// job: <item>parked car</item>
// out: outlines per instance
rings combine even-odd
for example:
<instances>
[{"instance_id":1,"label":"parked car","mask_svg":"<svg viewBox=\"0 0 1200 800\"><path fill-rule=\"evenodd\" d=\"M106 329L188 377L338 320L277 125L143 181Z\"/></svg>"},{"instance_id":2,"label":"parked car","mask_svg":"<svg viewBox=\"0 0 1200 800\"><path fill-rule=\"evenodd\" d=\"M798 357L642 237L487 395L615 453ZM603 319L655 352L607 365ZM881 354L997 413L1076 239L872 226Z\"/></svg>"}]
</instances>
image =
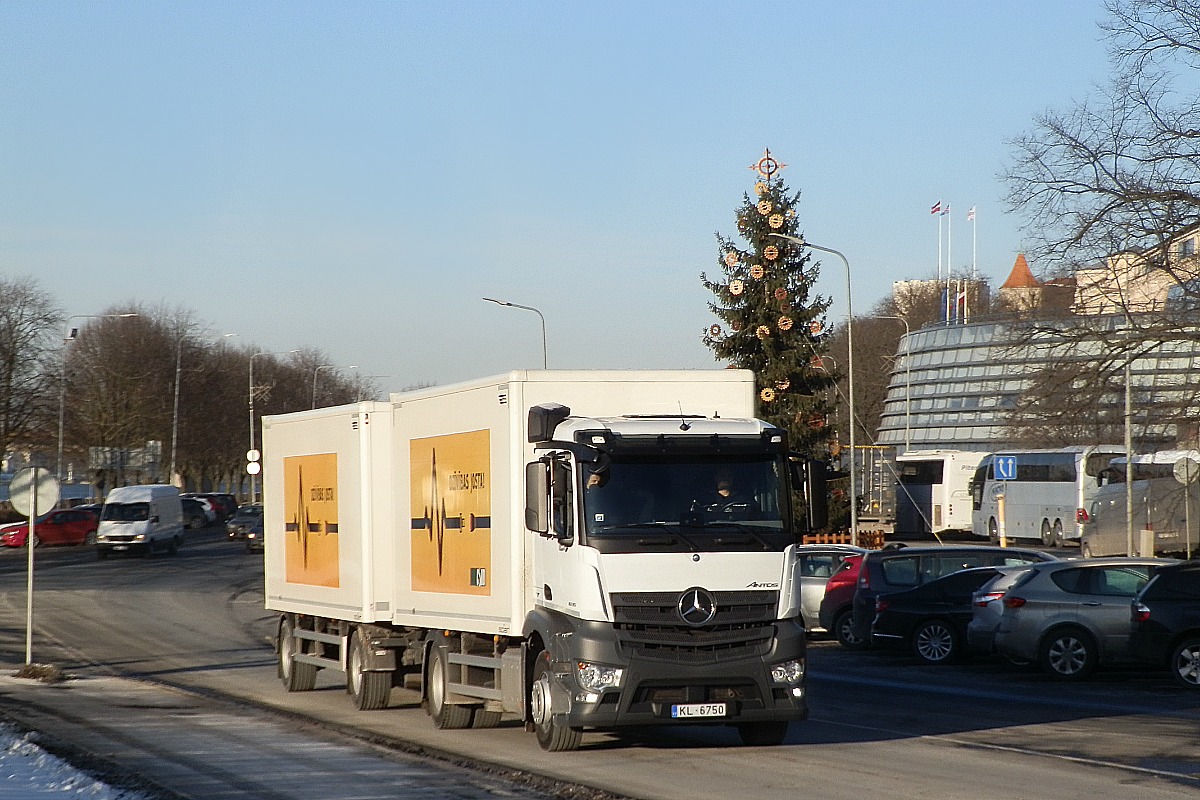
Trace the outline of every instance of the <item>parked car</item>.
<instances>
[{"instance_id":1,"label":"parked car","mask_svg":"<svg viewBox=\"0 0 1200 800\"><path fill-rule=\"evenodd\" d=\"M1079 559L1033 565L1022 571L1000 601L1003 608L994 636L995 650L1003 656L1016 661L1037 662L1048 675L1061 680L1080 680L1087 677L1101 665L1129 658L1130 624L1130 602L1148 582L1157 568L1173 562L1164 558L1119 558Z\"/></svg>"},{"instance_id":2,"label":"parked car","mask_svg":"<svg viewBox=\"0 0 1200 800\"><path fill-rule=\"evenodd\" d=\"M235 515L226 522L226 530L229 538L245 540L247 552L264 551L264 522L263 507L261 503L241 505Z\"/></svg>"},{"instance_id":3,"label":"parked car","mask_svg":"<svg viewBox=\"0 0 1200 800\"><path fill-rule=\"evenodd\" d=\"M863 555L850 555L845 558L827 582L819 608L818 623L820 627L832 633L836 639L844 648L855 649L864 646L863 640L855 634L853 623L853 600Z\"/></svg>"},{"instance_id":4,"label":"parked car","mask_svg":"<svg viewBox=\"0 0 1200 800\"><path fill-rule=\"evenodd\" d=\"M184 496L181 500L184 519L184 527L190 530L202 528L209 524L209 518L202 504L196 498Z\"/></svg>"},{"instance_id":5,"label":"parked car","mask_svg":"<svg viewBox=\"0 0 1200 800\"><path fill-rule=\"evenodd\" d=\"M967 628L967 649L974 653L995 654L995 632L999 625L1004 606L1002 602L1007 590L1024 575L1031 565L1026 564L1017 566L997 568L997 574L974 592L972 598L972 616Z\"/></svg>"},{"instance_id":6,"label":"parked car","mask_svg":"<svg viewBox=\"0 0 1200 800\"><path fill-rule=\"evenodd\" d=\"M966 650L966 630L972 616L972 597L977 588L1000 574L996 567L981 567L958 571L904 591L881 594L876 597L875 614L871 629L873 646L904 647L911 649L918 659L927 664L943 664L958 659Z\"/></svg>"},{"instance_id":7,"label":"parked car","mask_svg":"<svg viewBox=\"0 0 1200 800\"><path fill-rule=\"evenodd\" d=\"M37 518L34 523L34 546L47 545L73 545L94 544L100 516L93 510L82 508L54 510ZM29 526L27 521L0 526L0 544L10 547L24 547L28 536Z\"/></svg>"},{"instance_id":8,"label":"parked car","mask_svg":"<svg viewBox=\"0 0 1200 800\"><path fill-rule=\"evenodd\" d=\"M824 545L815 544L797 546L802 620L809 633L826 629L820 623L820 607L825 594L829 579L837 572L848 556L860 556L867 551L863 548L849 545L828 544Z\"/></svg>"},{"instance_id":9,"label":"parked car","mask_svg":"<svg viewBox=\"0 0 1200 800\"><path fill-rule=\"evenodd\" d=\"M231 494L226 494L219 492L186 492L183 497L197 499L206 505L214 517L214 522L227 522L238 510L238 500Z\"/></svg>"},{"instance_id":10,"label":"parked car","mask_svg":"<svg viewBox=\"0 0 1200 800\"><path fill-rule=\"evenodd\" d=\"M1154 576L1133 600L1130 651L1134 658L1168 668L1171 675L1181 686L1200 690L1200 562L1189 561L1159 568Z\"/></svg>"},{"instance_id":11,"label":"parked car","mask_svg":"<svg viewBox=\"0 0 1200 800\"><path fill-rule=\"evenodd\" d=\"M1057 560L1056 556L1039 550L981 545L941 545L878 550L866 554L859 572L853 603L853 625L855 635L869 645L876 598L879 594L910 589L940 577L969 568L988 566L1007 566Z\"/></svg>"}]
</instances>

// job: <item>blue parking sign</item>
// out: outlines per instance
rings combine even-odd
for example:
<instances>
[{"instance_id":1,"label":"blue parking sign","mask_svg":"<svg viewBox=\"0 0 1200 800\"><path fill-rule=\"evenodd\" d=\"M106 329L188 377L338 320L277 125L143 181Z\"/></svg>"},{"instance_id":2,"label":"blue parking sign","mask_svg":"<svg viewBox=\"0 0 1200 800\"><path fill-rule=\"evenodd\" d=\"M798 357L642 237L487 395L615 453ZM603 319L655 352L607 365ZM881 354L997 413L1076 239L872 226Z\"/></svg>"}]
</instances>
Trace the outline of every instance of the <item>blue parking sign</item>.
<instances>
[{"instance_id":1,"label":"blue parking sign","mask_svg":"<svg viewBox=\"0 0 1200 800\"><path fill-rule=\"evenodd\" d=\"M998 480L1016 480L1017 474L1017 457L1010 455L1008 456L996 456L993 461L993 466L994 478Z\"/></svg>"}]
</instances>

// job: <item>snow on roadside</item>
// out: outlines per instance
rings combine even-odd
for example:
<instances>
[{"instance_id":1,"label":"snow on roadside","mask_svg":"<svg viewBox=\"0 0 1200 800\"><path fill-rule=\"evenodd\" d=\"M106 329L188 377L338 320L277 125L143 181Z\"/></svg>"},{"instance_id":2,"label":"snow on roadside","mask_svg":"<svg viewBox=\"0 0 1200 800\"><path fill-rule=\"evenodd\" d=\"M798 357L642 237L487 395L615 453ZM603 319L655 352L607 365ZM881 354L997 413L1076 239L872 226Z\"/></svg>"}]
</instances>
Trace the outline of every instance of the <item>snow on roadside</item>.
<instances>
[{"instance_id":1,"label":"snow on roadside","mask_svg":"<svg viewBox=\"0 0 1200 800\"><path fill-rule=\"evenodd\" d=\"M0 800L35 800L39 798L85 798L89 800L151 800L147 795L112 787L75 768L68 763L44 750L34 743L32 734L22 733L10 725L0 724Z\"/></svg>"}]
</instances>

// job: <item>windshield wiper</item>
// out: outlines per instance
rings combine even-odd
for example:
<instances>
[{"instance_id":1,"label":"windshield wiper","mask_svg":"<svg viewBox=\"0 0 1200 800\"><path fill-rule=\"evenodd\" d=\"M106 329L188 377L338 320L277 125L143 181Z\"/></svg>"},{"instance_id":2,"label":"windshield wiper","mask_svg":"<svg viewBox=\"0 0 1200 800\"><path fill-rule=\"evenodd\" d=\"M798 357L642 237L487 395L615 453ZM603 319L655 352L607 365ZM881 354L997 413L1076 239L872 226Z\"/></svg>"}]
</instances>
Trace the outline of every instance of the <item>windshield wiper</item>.
<instances>
[{"instance_id":1,"label":"windshield wiper","mask_svg":"<svg viewBox=\"0 0 1200 800\"><path fill-rule=\"evenodd\" d=\"M742 534L746 535L748 539L756 541L762 546L764 550L770 551L775 549L771 544L769 540L755 530L750 526L740 524L732 522L723 521L721 522L709 522L706 527L730 527ZM732 542L729 540L718 537L716 540L718 544L724 545L743 542Z\"/></svg>"}]
</instances>

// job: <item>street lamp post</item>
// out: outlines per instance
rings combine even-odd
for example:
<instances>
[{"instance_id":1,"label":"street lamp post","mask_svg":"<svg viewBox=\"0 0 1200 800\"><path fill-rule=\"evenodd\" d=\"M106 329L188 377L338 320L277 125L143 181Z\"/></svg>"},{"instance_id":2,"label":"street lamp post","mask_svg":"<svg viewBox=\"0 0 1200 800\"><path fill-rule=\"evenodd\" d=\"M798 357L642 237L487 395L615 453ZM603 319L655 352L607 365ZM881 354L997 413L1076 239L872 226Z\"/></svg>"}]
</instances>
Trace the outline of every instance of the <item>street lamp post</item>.
<instances>
[{"instance_id":1,"label":"street lamp post","mask_svg":"<svg viewBox=\"0 0 1200 800\"><path fill-rule=\"evenodd\" d=\"M174 393L170 461L170 465L168 473L168 481L173 482L176 471L176 462L179 416L182 344L187 335L182 335L177 338ZM225 333L222 338L228 338L238 335L235 333Z\"/></svg>"},{"instance_id":2,"label":"street lamp post","mask_svg":"<svg viewBox=\"0 0 1200 800\"><path fill-rule=\"evenodd\" d=\"M76 330L69 328L70 321L78 319L117 318L129 318L138 317L139 313L126 313L94 315L74 315L67 318L68 332L64 338L60 366L60 387L56 470L55 475L61 481L63 477L65 403L65 385L66 345L76 338Z\"/></svg>"},{"instance_id":3,"label":"street lamp post","mask_svg":"<svg viewBox=\"0 0 1200 800\"><path fill-rule=\"evenodd\" d=\"M255 417L253 367L254 359L260 356L285 354L281 352L273 353L264 351L252 353L249 359L249 386L248 390L249 410L249 449L246 457L251 458L251 454L255 452ZM250 494L249 499L252 504L256 501L257 493L257 473L248 469L250 477ZM285 353L297 353L299 349L293 349Z\"/></svg>"},{"instance_id":4,"label":"street lamp post","mask_svg":"<svg viewBox=\"0 0 1200 800\"><path fill-rule=\"evenodd\" d=\"M838 250L813 244L801 238L771 231L768 235L784 239L809 248L835 255L841 259L845 265L847 294L847 325L849 410L850 414L849 435L850 458L849 462L850 520L851 535L857 543L858 523L858 504L855 460L856 456L856 437L855 433L856 423L852 297L851 271L848 259Z\"/></svg>"},{"instance_id":5,"label":"street lamp post","mask_svg":"<svg viewBox=\"0 0 1200 800\"><path fill-rule=\"evenodd\" d=\"M312 400L310 408L315 409L316 405L317 383L317 377L322 369L336 369L336 365L318 365L314 370L312 390ZM346 369L358 369L358 365L351 365Z\"/></svg>"},{"instance_id":6,"label":"street lamp post","mask_svg":"<svg viewBox=\"0 0 1200 800\"><path fill-rule=\"evenodd\" d=\"M484 296L483 300L505 306L527 310L536 313L539 317L541 321L543 360L543 369L548 368L547 347L546 328L544 316L538 309L533 307L490 298Z\"/></svg>"}]
</instances>

